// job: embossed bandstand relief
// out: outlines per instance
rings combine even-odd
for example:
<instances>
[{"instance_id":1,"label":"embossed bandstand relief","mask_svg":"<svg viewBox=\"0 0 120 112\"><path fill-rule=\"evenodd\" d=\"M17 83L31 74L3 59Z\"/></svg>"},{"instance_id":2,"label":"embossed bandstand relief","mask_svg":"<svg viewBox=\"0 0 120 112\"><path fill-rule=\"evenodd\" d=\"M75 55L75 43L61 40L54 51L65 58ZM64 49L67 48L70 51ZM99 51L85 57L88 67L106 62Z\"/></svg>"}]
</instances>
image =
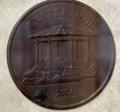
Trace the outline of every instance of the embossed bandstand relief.
<instances>
[{"instance_id":1,"label":"embossed bandstand relief","mask_svg":"<svg viewBox=\"0 0 120 112\"><path fill-rule=\"evenodd\" d=\"M35 33L28 38L32 39L35 44L35 49L34 51L36 59L35 60L35 64L31 70L28 70L24 75L23 84L30 85L41 85L48 84L67 83L80 81L86 78L92 78L96 76L96 64L95 59L96 47L95 43L96 39L94 34L90 31L86 31L83 29L77 28L72 26L61 24L49 28L41 32Z\"/></svg>"}]
</instances>

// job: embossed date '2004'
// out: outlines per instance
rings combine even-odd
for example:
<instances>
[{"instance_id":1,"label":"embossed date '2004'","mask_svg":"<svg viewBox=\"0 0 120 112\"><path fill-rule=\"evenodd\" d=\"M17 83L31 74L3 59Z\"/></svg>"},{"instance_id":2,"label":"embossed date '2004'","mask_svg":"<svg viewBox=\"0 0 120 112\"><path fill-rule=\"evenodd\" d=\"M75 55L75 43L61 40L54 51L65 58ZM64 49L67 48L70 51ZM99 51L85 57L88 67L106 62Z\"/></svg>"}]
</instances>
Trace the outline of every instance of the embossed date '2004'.
<instances>
[{"instance_id":1,"label":"embossed date '2004'","mask_svg":"<svg viewBox=\"0 0 120 112\"><path fill-rule=\"evenodd\" d=\"M73 96L73 90L71 89L56 89L56 97L71 96Z\"/></svg>"}]
</instances>

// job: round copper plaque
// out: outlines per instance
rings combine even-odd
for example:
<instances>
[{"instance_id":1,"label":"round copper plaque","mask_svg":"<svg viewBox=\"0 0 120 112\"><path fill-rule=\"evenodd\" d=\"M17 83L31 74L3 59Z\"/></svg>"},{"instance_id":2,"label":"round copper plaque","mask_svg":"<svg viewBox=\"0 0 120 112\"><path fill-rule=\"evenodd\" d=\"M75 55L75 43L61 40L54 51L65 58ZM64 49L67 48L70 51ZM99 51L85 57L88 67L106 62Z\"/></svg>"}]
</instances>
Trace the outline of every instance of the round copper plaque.
<instances>
[{"instance_id":1,"label":"round copper plaque","mask_svg":"<svg viewBox=\"0 0 120 112\"><path fill-rule=\"evenodd\" d=\"M37 5L28 11L19 21L15 26L11 34L9 39L7 56L9 69L12 77L15 83L21 92L32 101L37 104L48 108L55 109L68 109L76 107L84 104L90 101L98 95L103 89L108 82L111 76L114 65L115 59L115 47L113 37L110 30L105 22L102 18L98 13L88 6L82 3L72 0L50 0Z\"/></svg>"}]
</instances>

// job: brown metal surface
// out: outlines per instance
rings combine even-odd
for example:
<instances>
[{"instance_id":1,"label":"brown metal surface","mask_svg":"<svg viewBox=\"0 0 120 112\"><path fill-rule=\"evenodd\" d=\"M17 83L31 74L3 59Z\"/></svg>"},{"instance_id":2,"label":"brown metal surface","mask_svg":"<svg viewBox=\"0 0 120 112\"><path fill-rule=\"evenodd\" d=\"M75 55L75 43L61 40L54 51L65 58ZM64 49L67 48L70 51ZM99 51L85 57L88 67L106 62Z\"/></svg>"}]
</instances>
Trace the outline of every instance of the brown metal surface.
<instances>
[{"instance_id":1,"label":"brown metal surface","mask_svg":"<svg viewBox=\"0 0 120 112\"><path fill-rule=\"evenodd\" d=\"M20 91L32 101L39 105L50 108L55 109L68 109L76 107L84 104L87 102L92 100L95 96L99 94L108 82L111 76L114 65L115 59L115 48L114 44L113 37L110 30L105 22L99 14L92 9L86 5L76 1L72 0L50 0L37 5L28 11L19 21L15 26L11 34L8 45L8 50L7 54L8 64L11 75L13 79Z\"/></svg>"}]
</instances>

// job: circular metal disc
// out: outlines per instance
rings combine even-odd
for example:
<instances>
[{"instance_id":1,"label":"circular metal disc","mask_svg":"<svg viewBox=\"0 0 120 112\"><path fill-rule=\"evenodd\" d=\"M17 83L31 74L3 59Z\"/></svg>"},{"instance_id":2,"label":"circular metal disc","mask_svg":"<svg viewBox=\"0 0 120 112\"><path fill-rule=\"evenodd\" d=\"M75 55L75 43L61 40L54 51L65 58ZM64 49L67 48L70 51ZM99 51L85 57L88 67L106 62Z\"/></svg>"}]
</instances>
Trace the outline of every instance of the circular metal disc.
<instances>
[{"instance_id":1,"label":"circular metal disc","mask_svg":"<svg viewBox=\"0 0 120 112\"><path fill-rule=\"evenodd\" d=\"M34 7L27 12L19 21L15 26L10 36L8 44L8 49L7 56L9 69L12 77L15 83L21 92L32 101L37 104L48 108L55 109L68 109L76 107L84 104L90 101L98 95L103 89L108 82L111 76L115 61L115 47L112 34L106 23L98 13L88 6L82 3L72 0L51 0L39 4Z\"/></svg>"}]
</instances>

